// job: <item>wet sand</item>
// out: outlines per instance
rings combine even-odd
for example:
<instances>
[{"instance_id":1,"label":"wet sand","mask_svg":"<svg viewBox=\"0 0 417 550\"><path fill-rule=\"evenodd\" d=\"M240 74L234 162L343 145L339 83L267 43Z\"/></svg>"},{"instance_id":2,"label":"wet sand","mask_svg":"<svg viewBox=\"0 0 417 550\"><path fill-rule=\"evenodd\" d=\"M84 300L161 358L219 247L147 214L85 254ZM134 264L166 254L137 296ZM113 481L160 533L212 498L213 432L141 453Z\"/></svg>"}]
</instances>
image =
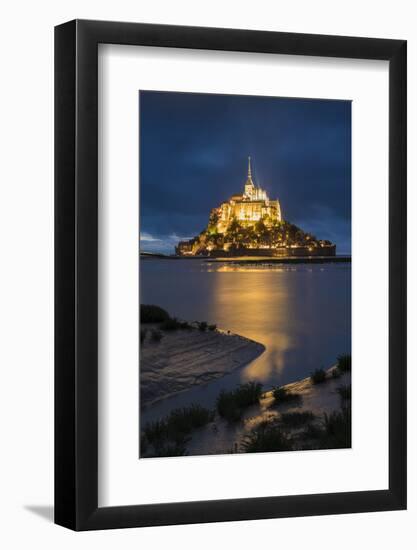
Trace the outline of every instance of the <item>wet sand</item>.
<instances>
[{"instance_id":1,"label":"wet sand","mask_svg":"<svg viewBox=\"0 0 417 550\"><path fill-rule=\"evenodd\" d=\"M193 328L162 332L162 339L158 342L152 341L148 333L141 347L140 356L141 407L147 406L159 400L189 389L194 386L201 385L224 376L232 371L249 363L266 350L264 345L239 335L222 331L217 329L212 331L203 331ZM142 328L155 329L156 325L146 324Z\"/></svg>"}]
</instances>

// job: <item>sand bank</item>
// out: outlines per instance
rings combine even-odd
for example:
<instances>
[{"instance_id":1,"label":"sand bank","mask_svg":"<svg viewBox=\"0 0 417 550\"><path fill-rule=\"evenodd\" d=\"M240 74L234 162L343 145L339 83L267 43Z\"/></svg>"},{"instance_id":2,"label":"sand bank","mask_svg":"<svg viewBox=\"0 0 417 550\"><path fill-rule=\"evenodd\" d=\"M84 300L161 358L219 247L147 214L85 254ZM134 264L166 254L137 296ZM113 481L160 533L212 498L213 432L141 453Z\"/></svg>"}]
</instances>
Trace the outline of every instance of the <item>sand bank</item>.
<instances>
[{"instance_id":1,"label":"sand bank","mask_svg":"<svg viewBox=\"0 0 417 550\"><path fill-rule=\"evenodd\" d=\"M264 345L239 335L218 330L203 332L195 328L185 330L165 331L160 342L154 342L148 335L142 345L140 353L141 406L146 406L158 400L188 389L194 386L207 383L223 376L240 367L244 366L257 357L265 350ZM156 328L151 325L144 325L143 328Z\"/></svg>"},{"instance_id":2,"label":"sand bank","mask_svg":"<svg viewBox=\"0 0 417 550\"><path fill-rule=\"evenodd\" d=\"M189 455L219 454L236 451L240 446L244 438L250 431L261 423L266 421L270 422L279 421L281 413L310 411L314 414L316 419L312 424L321 425L324 413L328 414L340 408L341 400L337 387L351 384L351 372L346 373L338 378L332 378L332 372L336 367L332 367L327 370L327 380L320 384L312 384L310 377L290 383L284 386L291 393L299 394L301 399L297 401L277 404L272 395L272 390L266 391L263 395L259 404L247 409L242 422L231 424L222 419L217 414L213 423L195 432L187 446L187 451Z\"/></svg>"}]
</instances>

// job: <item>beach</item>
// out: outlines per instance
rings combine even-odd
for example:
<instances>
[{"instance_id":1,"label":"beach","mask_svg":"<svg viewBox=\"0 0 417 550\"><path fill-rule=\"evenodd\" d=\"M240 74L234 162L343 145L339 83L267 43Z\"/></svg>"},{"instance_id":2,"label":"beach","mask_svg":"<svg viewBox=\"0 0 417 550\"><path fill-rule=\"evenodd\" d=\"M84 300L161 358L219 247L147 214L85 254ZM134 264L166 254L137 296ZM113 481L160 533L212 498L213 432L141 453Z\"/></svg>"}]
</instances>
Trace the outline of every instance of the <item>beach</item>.
<instances>
[{"instance_id":1,"label":"beach","mask_svg":"<svg viewBox=\"0 0 417 550\"><path fill-rule=\"evenodd\" d=\"M327 380L321 384L313 384L310 377L305 378L282 386L286 391L300 397L289 402L278 404L274 398L272 389L265 390L258 404L248 408L245 412L241 422L232 424L221 418L217 415L211 424L195 432L187 446L188 455L220 454L230 452L239 452L243 441L248 434L263 423L279 423L283 414L300 413L308 411L315 415L311 425L318 427L322 426L324 414L329 415L341 407L341 399L338 391L340 387L351 386L351 376L350 372L344 374L337 378L332 377L335 365L326 370ZM297 432L301 428L297 426L288 432Z\"/></svg>"},{"instance_id":2,"label":"beach","mask_svg":"<svg viewBox=\"0 0 417 550\"><path fill-rule=\"evenodd\" d=\"M256 437L257 428L276 431L270 436L284 439L269 450L295 450L350 447L348 418L334 418L339 424L340 441L324 437L325 415L350 414L350 401L341 402L340 388L350 386L350 373L343 371L334 379L332 373L339 356L350 356L350 263L280 265L263 262L250 263L177 260L171 261L155 258L141 262L141 303L152 310L156 308L162 316L159 324L141 316L140 409L141 457L243 453L248 439ZM296 395L288 403L276 398L272 392L278 388ZM326 372L324 384L313 384L309 376L317 370ZM236 392L246 393L253 396L242 406L236 402ZM219 398L222 394L228 403L224 415L219 409ZM304 431L320 432L316 440L305 440ZM256 444L258 450L249 452L265 452L265 446ZM285 422L296 423L297 427L288 426Z\"/></svg>"},{"instance_id":3,"label":"beach","mask_svg":"<svg viewBox=\"0 0 417 550\"><path fill-rule=\"evenodd\" d=\"M140 354L141 406L146 407L159 400L189 389L194 386L204 384L224 376L232 371L249 363L265 351L265 346L248 338L229 332L216 329L202 331L197 328L193 327L188 329L169 331L164 331L160 341L154 343L149 336L142 344ZM158 325L148 324L149 332L158 329Z\"/></svg>"}]
</instances>

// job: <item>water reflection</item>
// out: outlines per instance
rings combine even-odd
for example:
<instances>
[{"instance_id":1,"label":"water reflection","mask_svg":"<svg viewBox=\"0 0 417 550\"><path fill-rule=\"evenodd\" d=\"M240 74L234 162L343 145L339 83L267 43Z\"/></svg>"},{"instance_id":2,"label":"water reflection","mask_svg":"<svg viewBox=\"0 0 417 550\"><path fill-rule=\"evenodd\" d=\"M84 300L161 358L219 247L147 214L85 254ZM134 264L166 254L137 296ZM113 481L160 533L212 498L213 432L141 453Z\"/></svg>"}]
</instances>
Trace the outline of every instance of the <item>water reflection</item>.
<instances>
[{"instance_id":1,"label":"water reflection","mask_svg":"<svg viewBox=\"0 0 417 550\"><path fill-rule=\"evenodd\" d=\"M172 260L142 260L140 267L140 282L141 302L157 304L165 309L172 315L183 319L205 321L216 324L219 328L233 332L263 343L267 350L250 364L204 387L193 387L188 391L162 403L155 408L154 415L158 411L165 414L173 407L198 402L211 407L221 389L235 387L238 383L252 379L262 382L265 387L284 384L307 376L316 368L331 366L340 353L350 353L351 337L351 275L350 264L300 265L291 266L256 264L208 263L196 260Z\"/></svg>"},{"instance_id":2,"label":"water reflection","mask_svg":"<svg viewBox=\"0 0 417 550\"><path fill-rule=\"evenodd\" d=\"M290 333L290 305L292 297L292 289L284 270L261 271L239 266L220 266L211 293L213 316L224 326L230 330L257 341L265 345L267 351L240 372L242 381L254 379L264 382L268 380L273 373L277 374L284 368L286 355L289 350L297 345L296 339ZM256 271L262 273L261 279L252 275Z\"/></svg>"}]
</instances>

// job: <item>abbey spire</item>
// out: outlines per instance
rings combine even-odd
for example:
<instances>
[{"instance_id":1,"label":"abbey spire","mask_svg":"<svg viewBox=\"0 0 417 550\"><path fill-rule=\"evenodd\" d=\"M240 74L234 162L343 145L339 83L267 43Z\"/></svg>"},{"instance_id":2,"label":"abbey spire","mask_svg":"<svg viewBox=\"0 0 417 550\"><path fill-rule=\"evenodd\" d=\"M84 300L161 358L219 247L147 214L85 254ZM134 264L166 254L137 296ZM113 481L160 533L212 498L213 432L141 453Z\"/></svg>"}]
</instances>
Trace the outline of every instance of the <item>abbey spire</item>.
<instances>
[{"instance_id":1,"label":"abbey spire","mask_svg":"<svg viewBox=\"0 0 417 550\"><path fill-rule=\"evenodd\" d=\"M252 178L251 163L251 158L252 157L248 156L248 170L247 179L245 185L244 192L245 196L249 198L253 198L255 196L256 188Z\"/></svg>"}]
</instances>

